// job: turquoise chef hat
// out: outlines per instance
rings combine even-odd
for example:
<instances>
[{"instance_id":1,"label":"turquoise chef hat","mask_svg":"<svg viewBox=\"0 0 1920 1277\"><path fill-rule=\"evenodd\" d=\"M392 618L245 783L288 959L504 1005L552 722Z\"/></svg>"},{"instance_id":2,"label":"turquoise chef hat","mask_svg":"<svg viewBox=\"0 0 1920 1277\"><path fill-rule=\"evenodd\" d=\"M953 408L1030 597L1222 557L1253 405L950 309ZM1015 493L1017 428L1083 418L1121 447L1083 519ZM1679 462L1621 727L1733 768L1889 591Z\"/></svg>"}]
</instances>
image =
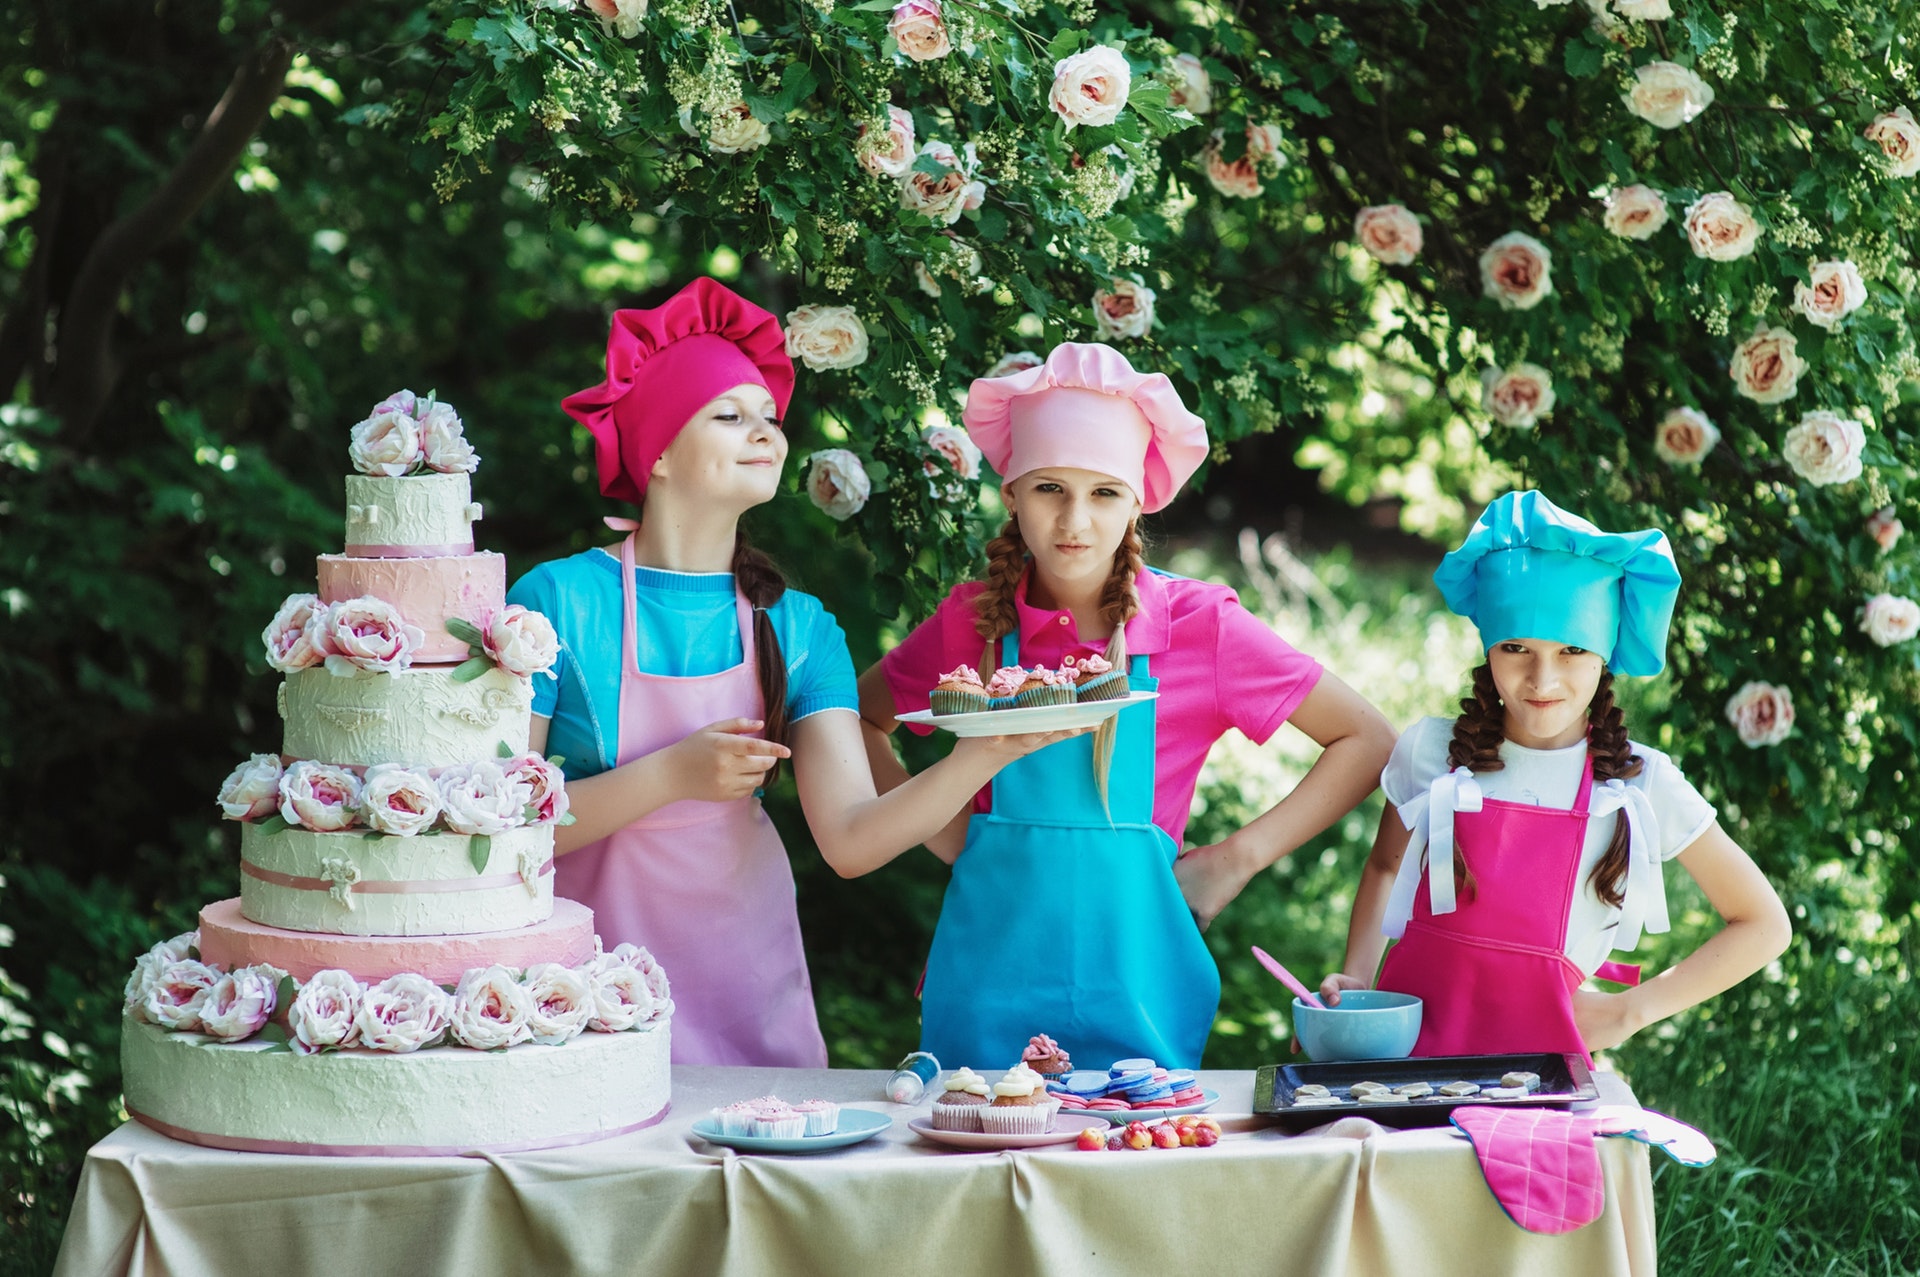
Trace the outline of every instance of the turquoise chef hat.
<instances>
[{"instance_id":1,"label":"turquoise chef hat","mask_svg":"<svg viewBox=\"0 0 1920 1277\"><path fill-rule=\"evenodd\" d=\"M1537 491L1507 493L1488 505L1460 547L1447 554L1433 576L1451 610L1477 624L1485 649L1512 638L1550 639L1599 653L1616 674L1653 675L1664 669L1666 640L1681 579L1668 540L1658 528L1614 534L1561 509Z\"/></svg>"}]
</instances>

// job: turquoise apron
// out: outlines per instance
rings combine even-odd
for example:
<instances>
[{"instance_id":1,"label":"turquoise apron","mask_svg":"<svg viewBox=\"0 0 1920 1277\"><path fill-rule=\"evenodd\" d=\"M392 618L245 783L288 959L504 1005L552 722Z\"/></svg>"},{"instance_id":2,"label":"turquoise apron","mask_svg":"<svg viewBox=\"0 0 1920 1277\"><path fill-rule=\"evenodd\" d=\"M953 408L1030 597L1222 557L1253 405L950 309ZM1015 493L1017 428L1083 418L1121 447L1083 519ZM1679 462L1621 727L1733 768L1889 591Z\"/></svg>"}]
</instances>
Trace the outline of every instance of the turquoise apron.
<instances>
[{"instance_id":1,"label":"turquoise apron","mask_svg":"<svg viewBox=\"0 0 1920 1277\"><path fill-rule=\"evenodd\" d=\"M992 781L992 811L972 817L943 902L924 976L922 1047L950 1067L1004 1068L1018 1061L1032 1034L1051 1034L1086 1068L1105 1068L1118 1059L1146 1056L1168 1067L1198 1068L1219 999L1219 974L1171 870L1179 848L1152 820L1155 791L1156 723L1154 701L1121 711L1110 773L1111 820L1094 783L1091 735L1062 741L1007 765ZM1156 690L1144 654L1129 661L1129 685L1132 690ZM1004 662L1018 663L1017 637L1007 636Z\"/></svg>"}]
</instances>

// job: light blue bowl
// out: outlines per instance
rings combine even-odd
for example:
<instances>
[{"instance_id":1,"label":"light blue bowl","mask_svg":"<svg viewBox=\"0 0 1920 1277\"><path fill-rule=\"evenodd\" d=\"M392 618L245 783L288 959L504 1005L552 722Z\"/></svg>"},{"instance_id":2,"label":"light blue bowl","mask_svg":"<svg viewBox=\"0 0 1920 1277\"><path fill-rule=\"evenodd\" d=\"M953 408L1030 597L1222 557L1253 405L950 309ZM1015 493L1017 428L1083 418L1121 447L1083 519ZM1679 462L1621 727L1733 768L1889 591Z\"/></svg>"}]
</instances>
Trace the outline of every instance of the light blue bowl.
<instances>
[{"instance_id":1,"label":"light blue bowl","mask_svg":"<svg viewBox=\"0 0 1920 1277\"><path fill-rule=\"evenodd\" d=\"M1315 1062L1405 1058L1412 1052L1422 1024L1422 1001L1413 995L1379 990L1350 990L1343 993L1338 1007L1317 1008L1296 997L1292 1002L1294 1032L1311 1059Z\"/></svg>"}]
</instances>

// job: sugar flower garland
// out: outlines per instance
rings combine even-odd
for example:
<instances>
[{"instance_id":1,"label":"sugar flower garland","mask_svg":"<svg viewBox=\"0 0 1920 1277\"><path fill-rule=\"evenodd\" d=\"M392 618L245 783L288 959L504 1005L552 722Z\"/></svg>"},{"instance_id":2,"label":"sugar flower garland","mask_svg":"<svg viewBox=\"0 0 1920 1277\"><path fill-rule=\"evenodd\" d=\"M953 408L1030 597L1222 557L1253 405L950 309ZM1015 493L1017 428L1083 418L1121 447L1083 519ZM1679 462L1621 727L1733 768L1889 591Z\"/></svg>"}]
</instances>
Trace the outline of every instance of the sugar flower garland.
<instances>
[{"instance_id":1,"label":"sugar flower garland","mask_svg":"<svg viewBox=\"0 0 1920 1277\"><path fill-rule=\"evenodd\" d=\"M423 399L403 388L375 406L367 418L351 427L349 457L357 472L371 476L396 477L426 473L473 473L480 460L464 436L463 424L451 405L437 401L431 394Z\"/></svg>"},{"instance_id":2,"label":"sugar flower garland","mask_svg":"<svg viewBox=\"0 0 1920 1277\"><path fill-rule=\"evenodd\" d=\"M430 770L396 763L375 764L363 770L303 759L283 768L278 755L256 754L237 767L222 784L217 801L226 819L260 823L269 835L288 827L317 832L339 832L358 827L389 836L412 837L442 830L470 836L490 836L525 826L562 825L574 823L559 761L529 753Z\"/></svg>"}]
</instances>

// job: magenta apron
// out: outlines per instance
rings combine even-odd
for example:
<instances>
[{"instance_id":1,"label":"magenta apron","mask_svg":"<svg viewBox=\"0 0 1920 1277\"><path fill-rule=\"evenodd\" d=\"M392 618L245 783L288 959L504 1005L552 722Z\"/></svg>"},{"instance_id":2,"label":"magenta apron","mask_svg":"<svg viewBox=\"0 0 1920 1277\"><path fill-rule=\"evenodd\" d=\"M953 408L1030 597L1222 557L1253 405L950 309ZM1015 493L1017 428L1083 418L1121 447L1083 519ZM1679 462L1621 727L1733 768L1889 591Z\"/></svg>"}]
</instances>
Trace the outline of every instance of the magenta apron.
<instances>
[{"instance_id":1,"label":"magenta apron","mask_svg":"<svg viewBox=\"0 0 1920 1277\"><path fill-rule=\"evenodd\" d=\"M1422 1026L1413 1056L1543 1052L1587 1054L1574 1018L1571 997L1586 975L1564 952L1570 910L1578 879L1594 781L1588 759L1572 810L1480 798L1469 774L1452 773L1436 782L1434 801L1450 804L1452 837L1433 836L1425 882L1417 869L1395 883L1417 882L1403 936L1387 956L1377 987L1417 995L1423 1000ZM1453 901L1453 841L1476 883L1471 895ZM1447 782L1473 792L1462 802L1438 791ZM1433 896L1444 897L1436 913Z\"/></svg>"},{"instance_id":2,"label":"magenta apron","mask_svg":"<svg viewBox=\"0 0 1920 1277\"><path fill-rule=\"evenodd\" d=\"M596 843L556 859L555 893L592 907L600 936L608 949L622 942L645 946L659 959L673 991L672 1058L674 1063L825 1068L828 1056L818 1027L796 910L794 881L785 848L756 796L729 802L682 800L670 803ZM671 745L709 724L730 717L762 719L764 706L756 675L750 606L735 592L743 661L733 668L706 676L672 677L645 674L638 669L633 539L630 535L621 545L624 620L616 766Z\"/></svg>"}]
</instances>

